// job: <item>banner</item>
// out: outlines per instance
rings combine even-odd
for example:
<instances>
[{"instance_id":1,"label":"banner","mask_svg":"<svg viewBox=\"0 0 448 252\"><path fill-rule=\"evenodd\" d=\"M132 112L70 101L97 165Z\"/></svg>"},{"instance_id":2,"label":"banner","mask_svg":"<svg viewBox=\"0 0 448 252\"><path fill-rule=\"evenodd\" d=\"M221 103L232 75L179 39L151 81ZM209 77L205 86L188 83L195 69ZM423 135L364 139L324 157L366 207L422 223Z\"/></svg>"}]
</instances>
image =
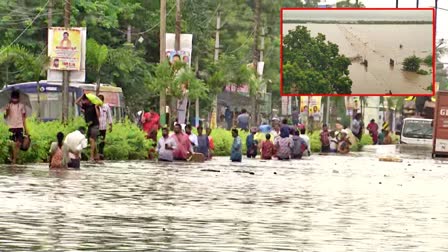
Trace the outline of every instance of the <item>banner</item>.
<instances>
[{"instance_id":1,"label":"banner","mask_svg":"<svg viewBox=\"0 0 448 252\"><path fill-rule=\"evenodd\" d=\"M172 63L177 60L182 61L188 65L190 68L191 66L191 50L189 51L180 51L170 50L166 50L166 56L170 63Z\"/></svg>"},{"instance_id":2,"label":"banner","mask_svg":"<svg viewBox=\"0 0 448 252\"><path fill-rule=\"evenodd\" d=\"M62 28L57 27L49 29L48 50L48 54L50 58L50 69L55 70L72 70L79 71L81 68L81 52L82 46L81 29L77 28Z\"/></svg>"},{"instance_id":3,"label":"banner","mask_svg":"<svg viewBox=\"0 0 448 252\"><path fill-rule=\"evenodd\" d=\"M316 112L321 112L321 96L301 96L300 99L300 112L304 112L306 106L308 109L308 111L310 114Z\"/></svg>"},{"instance_id":4,"label":"banner","mask_svg":"<svg viewBox=\"0 0 448 252\"><path fill-rule=\"evenodd\" d=\"M181 34L180 37L180 50L176 51L175 48L175 34L173 33L167 33L166 36L166 55L170 62L172 62L175 60L181 60L189 65L190 67L191 65L192 43L193 35L191 34Z\"/></svg>"},{"instance_id":5,"label":"banner","mask_svg":"<svg viewBox=\"0 0 448 252\"><path fill-rule=\"evenodd\" d=\"M359 110L360 108L360 100L358 96L352 96L348 97L345 97L345 104L346 110Z\"/></svg>"}]
</instances>

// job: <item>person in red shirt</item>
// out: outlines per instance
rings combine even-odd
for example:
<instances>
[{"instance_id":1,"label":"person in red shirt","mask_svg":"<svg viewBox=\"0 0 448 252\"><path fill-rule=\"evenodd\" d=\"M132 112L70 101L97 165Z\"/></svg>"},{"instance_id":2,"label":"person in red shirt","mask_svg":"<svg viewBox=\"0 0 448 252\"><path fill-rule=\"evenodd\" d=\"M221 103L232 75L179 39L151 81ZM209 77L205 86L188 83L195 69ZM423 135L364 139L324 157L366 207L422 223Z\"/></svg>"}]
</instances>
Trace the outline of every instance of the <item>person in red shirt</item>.
<instances>
[{"instance_id":1,"label":"person in red shirt","mask_svg":"<svg viewBox=\"0 0 448 252\"><path fill-rule=\"evenodd\" d=\"M208 137L209 141L209 155L208 159L211 160L214 149L214 142L212 137L211 134L212 131L211 128L206 128L206 133Z\"/></svg>"},{"instance_id":2,"label":"person in red shirt","mask_svg":"<svg viewBox=\"0 0 448 252\"><path fill-rule=\"evenodd\" d=\"M262 142L261 153L261 158L266 160L271 159L275 154L275 147L272 141L270 140L271 136L268 132L266 135L266 140Z\"/></svg>"},{"instance_id":3,"label":"person in red shirt","mask_svg":"<svg viewBox=\"0 0 448 252\"><path fill-rule=\"evenodd\" d=\"M160 119L160 117L156 111L155 113L155 107L151 107L150 111L144 113L143 117L142 118L143 132L144 130L147 134L147 139L152 139L154 143L157 143L157 133L159 129Z\"/></svg>"},{"instance_id":4,"label":"person in red shirt","mask_svg":"<svg viewBox=\"0 0 448 252\"><path fill-rule=\"evenodd\" d=\"M367 130L368 130L371 137L372 137L373 143L375 146L378 142L378 133L379 127L376 123L374 119L372 119L369 124L368 123Z\"/></svg>"}]
</instances>

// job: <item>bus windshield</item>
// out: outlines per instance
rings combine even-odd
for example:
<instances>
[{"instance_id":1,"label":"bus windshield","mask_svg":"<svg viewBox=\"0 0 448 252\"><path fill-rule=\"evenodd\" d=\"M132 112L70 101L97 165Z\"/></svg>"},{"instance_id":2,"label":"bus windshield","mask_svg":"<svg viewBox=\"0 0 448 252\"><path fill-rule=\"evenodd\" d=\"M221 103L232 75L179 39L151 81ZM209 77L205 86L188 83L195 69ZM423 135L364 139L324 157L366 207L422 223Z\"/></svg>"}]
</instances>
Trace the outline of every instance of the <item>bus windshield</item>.
<instances>
[{"instance_id":1,"label":"bus windshield","mask_svg":"<svg viewBox=\"0 0 448 252\"><path fill-rule=\"evenodd\" d=\"M431 139L432 139L433 135L433 128L430 120L405 120L403 127L402 133L403 137L410 138Z\"/></svg>"}]
</instances>

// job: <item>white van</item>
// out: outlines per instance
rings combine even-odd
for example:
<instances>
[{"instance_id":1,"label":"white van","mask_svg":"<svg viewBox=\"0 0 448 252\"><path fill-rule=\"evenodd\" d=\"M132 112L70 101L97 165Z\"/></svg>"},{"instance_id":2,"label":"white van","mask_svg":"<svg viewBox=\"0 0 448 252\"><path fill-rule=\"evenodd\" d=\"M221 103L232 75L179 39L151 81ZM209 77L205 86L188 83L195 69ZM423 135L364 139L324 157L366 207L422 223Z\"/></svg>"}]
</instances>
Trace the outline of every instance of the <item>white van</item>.
<instances>
[{"instance_id":1,"label":"white van","mask_svg":"<svg viewBox=\"0 0 448 252\"><path fill-rule=\"evenodd\" d=\"M407 118L404 119L402 128L401 135L400 143L402 144L423 145L432 146L433 142L433 130L432 119L418 118Z\"/></svg>"}]
</instances>

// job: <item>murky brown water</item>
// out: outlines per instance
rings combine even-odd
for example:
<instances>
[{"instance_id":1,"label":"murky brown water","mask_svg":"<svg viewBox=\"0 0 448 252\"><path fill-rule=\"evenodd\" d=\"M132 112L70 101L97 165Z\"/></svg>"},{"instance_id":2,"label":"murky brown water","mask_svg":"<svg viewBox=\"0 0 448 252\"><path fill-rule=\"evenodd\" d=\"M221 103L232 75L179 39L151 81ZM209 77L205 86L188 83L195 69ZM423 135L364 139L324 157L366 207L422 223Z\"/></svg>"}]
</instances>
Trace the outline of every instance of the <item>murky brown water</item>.
<instances>
[{"instance_id":1,"label":"murky brown water","mask_svg":"<svg viewBox=\"0 0 448 252\"><path fill-rule=\"evenodd\" d=\"M405 72L401 70L404 58L414 55L424 58L428 55L432 55L432 25L364 25L330 24L305 24L311 30L311 34L316 37L317 33L325 33L327 40L339 45L340 53L350 57L360 56L368 60L368 69L355 60L349 68L350 72L350 77L353 81L352 90L352 94L384 94L390 91L394 94L422 94L431 92L425 90L432 82L432 75L420 75L415 73ZM283 35L285 36L289 30L295 29L298 24L283 24ZM390 59L395 60L395 65L392 69L389 64ZM431 69L422 65L422 69L428 70ZM403 44L403 48L400 49L399 44Z\"/></svg>"},{"instance_id":2,"label":"murky brown water","mask_svg":"<svg viewBox=\"0 0 448 252\"><path fill-rule=\"evenodd\" d=\"M144 162L120 163L108 163L104 166L86 167L80 171L50 172L45 165L24 166L13 170L9 167L0 167L0 251L210 251L446 251L448 247L448 200L445 189L448 181L447 165L430 160L406 160L402 163L383 163L372 156L348 157L316 155L307 160L289 162L250 160L244 159L242 164L232 164L225 158L216 159L206 165L190 164L161 164ZM216 169L221 172L204 172L203 168ZM246 173L236 173L237 170L254 171L253 175Z\"/></svg>"}]
</instances>

